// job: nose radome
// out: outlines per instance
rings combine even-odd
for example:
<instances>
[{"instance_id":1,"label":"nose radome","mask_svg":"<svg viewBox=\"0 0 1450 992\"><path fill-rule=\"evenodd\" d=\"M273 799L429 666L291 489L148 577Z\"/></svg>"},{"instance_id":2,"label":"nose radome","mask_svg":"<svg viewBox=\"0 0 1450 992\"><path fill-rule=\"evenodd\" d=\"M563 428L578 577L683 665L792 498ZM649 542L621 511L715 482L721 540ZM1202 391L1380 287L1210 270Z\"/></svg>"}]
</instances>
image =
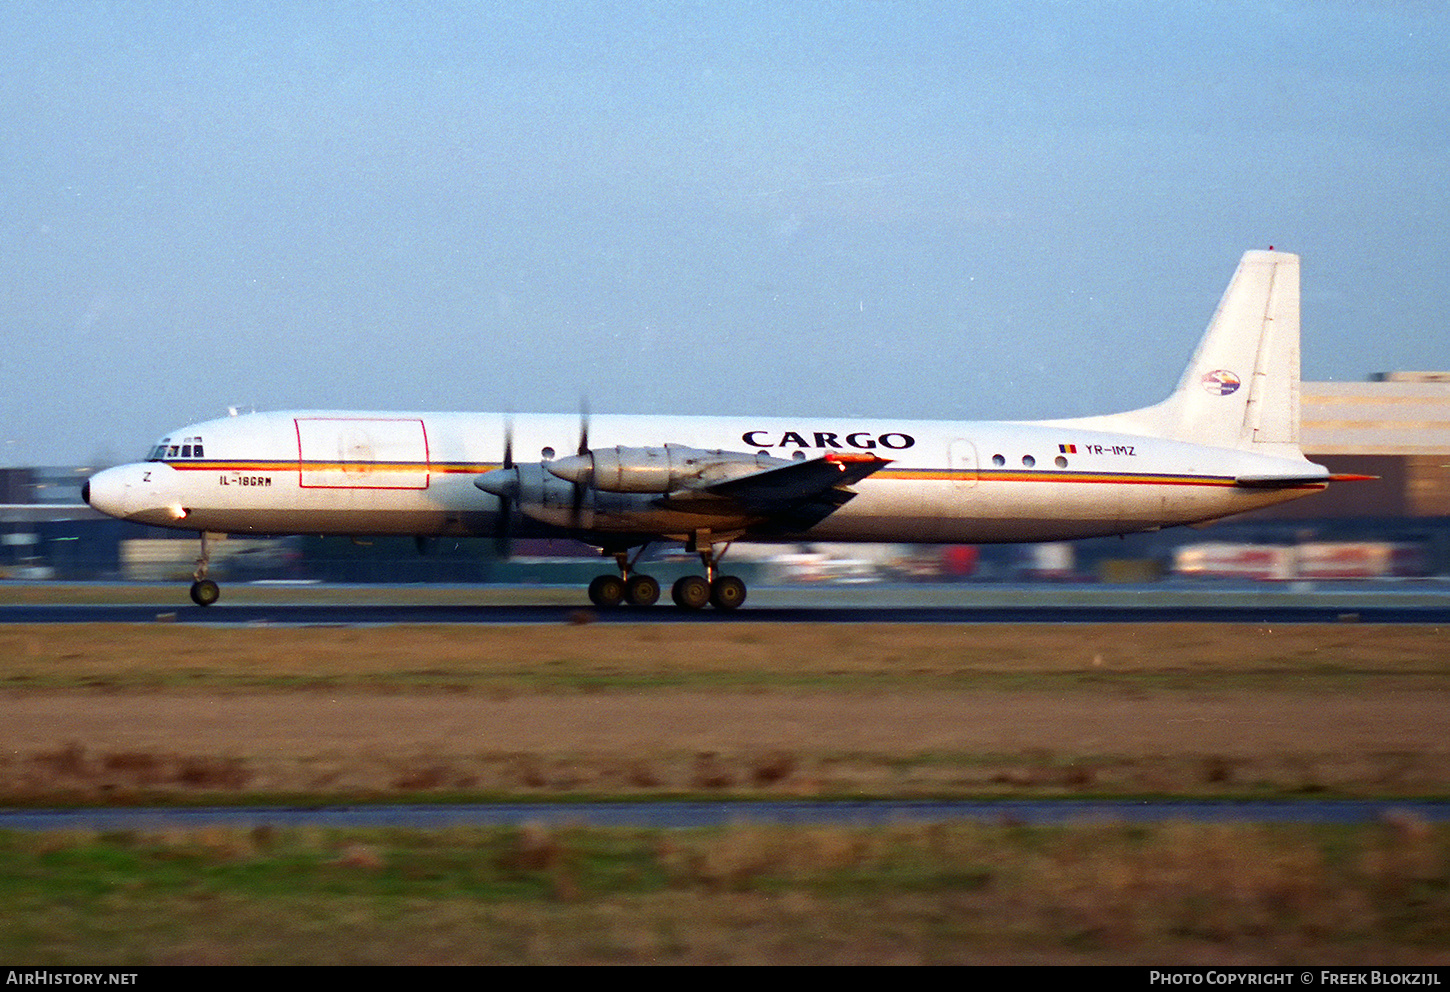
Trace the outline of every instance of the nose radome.
<instances>
[{"instance_id":1,"label":"nose radome","mask_svg":"<svg viewBox=\"0 0 1450 992\"><path fill-rule=\"evenodd\" d=\"M101 512L114 517L124 518L129 509L127 505L132 474L130 466L118 466L101 471L88 479L82 488L82 496L86 503Z\"/></svg>"}]
</instances>

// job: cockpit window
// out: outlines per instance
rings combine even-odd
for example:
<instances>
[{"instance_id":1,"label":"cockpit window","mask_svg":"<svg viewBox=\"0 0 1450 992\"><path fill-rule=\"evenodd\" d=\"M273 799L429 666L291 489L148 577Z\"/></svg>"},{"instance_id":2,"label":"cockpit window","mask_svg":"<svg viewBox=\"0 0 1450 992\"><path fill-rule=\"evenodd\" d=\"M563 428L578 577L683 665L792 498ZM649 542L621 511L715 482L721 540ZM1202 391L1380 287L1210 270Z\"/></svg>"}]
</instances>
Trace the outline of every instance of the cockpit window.
<instances>
[{"instance_id":1,"label":"cockpit window","mask_svg":"<svg viewBox=\"0 0 1450 992\"><path fill-rule=\"evenodd\" d=\"M146 461L160 461L176 459L204 458L204 448L202 437L187 437L180 444L172 444L169 438L164 438L149 452Z\"/></svg>"}]
</instances>

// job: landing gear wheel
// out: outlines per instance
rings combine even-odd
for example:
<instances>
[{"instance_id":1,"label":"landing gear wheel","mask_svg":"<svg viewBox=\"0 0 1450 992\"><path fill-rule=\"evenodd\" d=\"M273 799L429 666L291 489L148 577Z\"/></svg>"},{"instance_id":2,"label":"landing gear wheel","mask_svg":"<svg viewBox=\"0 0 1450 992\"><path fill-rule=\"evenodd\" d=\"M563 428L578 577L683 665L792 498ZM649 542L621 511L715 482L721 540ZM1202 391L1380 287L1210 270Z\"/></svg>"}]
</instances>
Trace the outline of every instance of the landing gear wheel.
<instances>
[{"instance_id":1,"label":"landing gear wheel","mask_svg":"<svg viewBox=\"0 0 1450 992\"><path fill-rule=\"evenodd\" d=\"M698 610L703 608L710 600L710 586L703 577L691 575L680 578L672 585L672 598L675 604L683 609Z\"/></svg>"},{"instance_id":2,"label":"landing gear wheel","mask_svg":"<svg viewBox=\"0 0 1450 992\"><path fill-rule=\"evenodd\" d=\"M588 594L591 602L600 607L616 607L624 600L626 590L624 581L619 576L606 574L598 576L589 583Z\"/></svg>"},{"instance_id":3,"label":"landing gear wheel","mask_svg":"<svg viewBox=\"0 0 1450 992\"><path fill-rule=\"evenodd\" d=\"M740 607L746 599L747 589L744 581L735 576L721 576L716 578L710 586L710 601L717 609L725 611L732 611Z\"/></svg>"},{"instance_id":4,"label":"landing gear wheel","mask_svg":"<svg viewBox=\"0 0 1450 992\"><path fill-rule=\"evenodd\" d=\"M190 597L196 605L204 607L212 605L219 599L220 593L219 587L216 582L209 580L200 580L193 583L190 589Z\"/></svg>"},{"instance_id":5,"label":"landing gear wheel","mask_svg":"<svg viewBox=\"0 0 1450 992\"><path fill-rule=\"evenodd\" d=\"M660 586L657 580L650 576L641 574L634 574L625 583L624 597L626 602L633 606L646 607L654 605L660 597Z\"/></svg>"}]
</instances>

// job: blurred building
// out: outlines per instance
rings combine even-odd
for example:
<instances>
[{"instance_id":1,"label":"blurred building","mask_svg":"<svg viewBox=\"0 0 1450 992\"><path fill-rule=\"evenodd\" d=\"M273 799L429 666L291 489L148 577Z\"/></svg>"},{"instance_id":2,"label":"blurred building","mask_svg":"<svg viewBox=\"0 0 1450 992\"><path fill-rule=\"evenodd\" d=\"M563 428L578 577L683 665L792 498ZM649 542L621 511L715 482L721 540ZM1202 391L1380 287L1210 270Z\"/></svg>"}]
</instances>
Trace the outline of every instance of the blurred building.
<instances>
[{"instance_id":1,"label":"blurred building","mask_svg":"<svg viewBox=\"0 0 1450 992\"><path fill-rule=\"evenodd\" d=\"M130 526L105 517L81 504L80 487L94 470L89 467L51 468L0 468L0 578L45 579L61 576L96 577L106 574L115 558L118 538Z\"/></svg>"},{"instance_id":2,"label":"blurred building","mask_svg":"<svg viewBox=\"0 0 1450 992\"><path fill-rule=\"evenodd\" d=\"M1309 579L1361 576L1450 575L1450 372L1393 372L1379 374L1364 382L1304 382L1301 387L1301 444L1307 457L1337 473L1376 476L1373 480L1332 484L1326 491L1198 528L1172 528L1157 533L1075 543L1083 573L1104 575L1103 565L1122 559L1155 562L1167 574Z\"/></svg>"},{"instance_id":3,"label":"blurred building","mask_svg":"<svg viewBox=\"0 0 1450 992\"><path fill-rule=\"evenodd\" d=\"M1328 492L1245 515L1243 519L1410 518L1450 517L1450 372L1396 372L1379 374L1367 382L1304 382L1301 394L1301 443L1307 457L1337 472L1379 476L1375 481L1332 485Z\"/></svg>"}]
</instances>

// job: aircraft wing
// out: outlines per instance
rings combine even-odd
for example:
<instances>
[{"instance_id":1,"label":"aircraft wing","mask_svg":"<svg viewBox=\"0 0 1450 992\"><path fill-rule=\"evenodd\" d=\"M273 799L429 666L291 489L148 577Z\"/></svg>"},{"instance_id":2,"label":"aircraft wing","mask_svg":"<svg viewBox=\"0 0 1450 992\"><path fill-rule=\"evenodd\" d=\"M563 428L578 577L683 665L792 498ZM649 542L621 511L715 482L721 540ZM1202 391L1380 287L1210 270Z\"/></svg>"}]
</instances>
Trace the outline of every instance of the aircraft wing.
<instances>
[{"instance_id":1,"label":"aircraft wing","mask_svg":"<svg viewBox=\"0 0 1450 992\"><path fill-rule=\"evenodd\" d=\"M856 495L849 487L889 464L889 460L867 454L828 453L820 458L790 463L665 497L668 505L678 505L693 501L703 494L725 501L747 515L768 518L769 524L783 530L804 530L825 518Z\"/></svg>"}]
</instances>

